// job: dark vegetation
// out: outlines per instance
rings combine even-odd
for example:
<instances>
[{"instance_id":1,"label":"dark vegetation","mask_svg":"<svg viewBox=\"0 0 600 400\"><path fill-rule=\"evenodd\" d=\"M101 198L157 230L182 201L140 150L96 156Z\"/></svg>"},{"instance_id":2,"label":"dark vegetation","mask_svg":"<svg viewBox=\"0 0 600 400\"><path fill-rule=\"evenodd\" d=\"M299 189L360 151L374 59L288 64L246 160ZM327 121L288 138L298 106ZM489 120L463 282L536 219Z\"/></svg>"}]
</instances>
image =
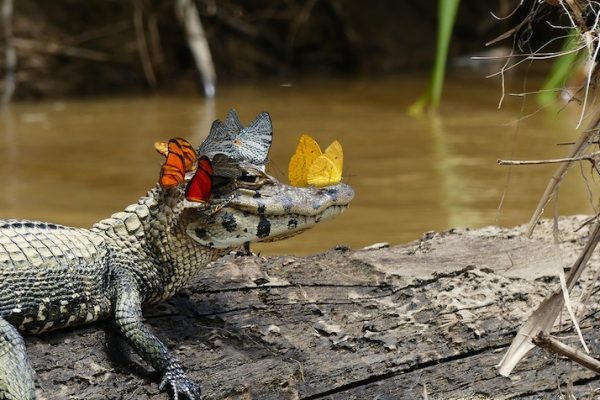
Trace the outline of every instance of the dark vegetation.
<instances>
[{"instance_id":1,"label":"dark vegetation","mask_svg":"<svg viewBox=\"0 0 600 400\"><path fill-rule=\"evenodd\" d=\"M195 2L206 32L220 84L274 76L294 76L299 74L390 73L420 68L429 69L435 53L437 2L416 0L363 2L334 0L242 1L220 1L200 0ZM132 92L189 90L198 80L183 28L177 18L173 1L155 0L108 1L104 0L85 1L63 0L48 2L22 0L14 2L12 17L12 38L17 58L15 99L67 96L84 96ZM451 44L450 57L483 50L486 41L494 38L519 20L527 10L523 7L512 18L499 22L489 14L507 15L516 2L505 0L461 2ZM0 74L4 77L6 33L2 39L3 56L0 60ZM148 67L156 79L148 78ZM147 54L146 60L141 54L141 47Z\"/></svg>"}]
</instances>

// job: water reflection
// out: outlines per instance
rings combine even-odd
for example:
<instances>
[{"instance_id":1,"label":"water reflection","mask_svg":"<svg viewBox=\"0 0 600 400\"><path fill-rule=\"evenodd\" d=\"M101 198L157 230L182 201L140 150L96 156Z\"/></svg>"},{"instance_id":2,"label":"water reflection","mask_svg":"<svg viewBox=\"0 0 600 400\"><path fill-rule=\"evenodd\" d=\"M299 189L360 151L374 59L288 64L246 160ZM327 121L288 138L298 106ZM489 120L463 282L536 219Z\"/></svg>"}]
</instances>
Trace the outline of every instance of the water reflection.
<instances>
[{"instance_id":1,"label":"water reflection","mask_svg":"<svg viewBox=\"0 0 600 400\"><path fill-rule=\"evenodd\" d=\"M438 116L416 119L408 117L404 111L426 84L426 80L410 77L359 81L311 81L282 85L277 82L223 87L218 99L209 103L195 96L133 98L87 101L70 101L34 104L17 104L3 111L0 151L4 170L4 192L0 199L0 217L38 219L85 227L133 202L156 182L162 159L153 151L153 141L183 135L196 144L206 135L214 118L223 118L230 107L235 107L246 124L260 111L269 111L273 119L275 132L269 169L277 177L286 182L287 164L300 133L309 133L322 144L340 139L345 151L344 180L356 189L356 197L350 209L343 215L295 238L256 247L265 253L308 253L324 250L340 243L358 247L381 241L399 243L418 238L425 231L447 229L454 226L480 226L497 222L507 225L527 222L554 166L514 167L506 185L508 168L495 165L498 158L546 158L563 156L568 150L553 144L575 139L574 127L578 116L577 111L541 112L516 124L521 114L520 103L507 101L502 111L495 110L500 90L496 82L455 77L447 84L443 108ZM576 169L561 189L561 213L589 212L588 195ZM497 208L504 189L507 197L498 218Z\"/></svg>"},{"instance_id":2,"label":"water reflection","mask_svg":"<svg viewBox=\"0 0 600 400\"><path fill-rule=\"evenodd\" d=\"M6 147L5 158L9 164L16 166L20 157L19 149L16 143L17 134L13 114L8 107L0 107L0 114L2 125L2 141ZM15 172L7 175L4 178L4 189L2 192L2 197L3 201L15 208L18 199L15 192L16 185L19 181L19 172L18 168L15 168L10 170Z\"/></svg>"}]
</instances>

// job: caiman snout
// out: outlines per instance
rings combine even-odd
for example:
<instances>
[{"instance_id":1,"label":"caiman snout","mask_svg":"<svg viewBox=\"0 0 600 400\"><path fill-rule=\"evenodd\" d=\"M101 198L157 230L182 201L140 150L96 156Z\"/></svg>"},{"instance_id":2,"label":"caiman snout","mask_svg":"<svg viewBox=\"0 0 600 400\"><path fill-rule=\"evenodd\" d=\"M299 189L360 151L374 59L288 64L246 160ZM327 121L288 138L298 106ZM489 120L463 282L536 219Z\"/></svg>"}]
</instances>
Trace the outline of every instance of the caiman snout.
<instances>
[{"instance_id":1,"label":"caiman snout","mask_svg":"<svg viewBox=\"0 0 600 400\"><path fill-rule=\"evenodd\" d=\"M308 216L314 216L322 213L331 206L347 206L354 196L354 190L349 186L343 183L323 188L305 187L292 187L275 181L273 184L265 185L257 191L242 190L230 201L229 206L236 209L250 213L274 216L294 214Z\"/></svg>"},{"instance_id":2,"label":"caiman snout","mask_svg":"<svg viewBox=\"0 0 600 400\"><path fill-rule=\"evenodd\" d=\"M274 180L269 184L265 184L258 190L239 189L227 204L214 215L214 221L208 224L204 221L192 222L188 225L187 232L197 241L206 246L221 249L240 247L246 242L278 240L292 236L311 227L324 220L341 213L348 205L354 196L354 191L349 185L342 183L322 188L306 187L294 187L282 184Z\"/></svg>"},{"instance_id":3,"label":"caiman snout","mask_svg":"<svg viewBox=\"0 0 600 400\"><path fill-rule=\"evenodd\" d=\"M350 201L354 198L354 191L349 185L342 183L336 185L324 188L316 189L317 192L315 196L318 199L325 199L329 198L329 202L327 201L318 201L314 204L317 209L322 209L323 205L329 203L332 205L348 205Z\"/></svg>"}]
</instances>

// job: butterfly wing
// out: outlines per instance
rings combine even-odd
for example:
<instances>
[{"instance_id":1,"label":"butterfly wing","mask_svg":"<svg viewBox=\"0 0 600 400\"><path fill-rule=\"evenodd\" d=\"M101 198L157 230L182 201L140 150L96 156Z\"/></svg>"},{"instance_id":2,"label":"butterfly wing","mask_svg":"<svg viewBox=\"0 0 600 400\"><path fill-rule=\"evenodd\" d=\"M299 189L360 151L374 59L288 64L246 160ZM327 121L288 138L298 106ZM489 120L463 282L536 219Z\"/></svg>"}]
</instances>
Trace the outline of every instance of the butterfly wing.
<instances>
[{"instance_id":1,"label":"butterfly wing","mask_svg":"<svg viewBox=\"0 0 600 400\"><path fill-rule=\"evenodd\" d=\"M332 161L338 171L341 175L343 168L343 150L341 144L336 140L330 144L326 149L323 154Z\"/></svg>"},{"instance_id":2,"label":"butterfly wing","mask_svg":"<svg viewBox=\"0 0 600 400\"><path fill-rule=\"evenodd\" d=\"M167 189L172 188L184 182L185 180L185 162L181 151L173 151L169 149L167 157L161 168L159 179L160 186Z\"/></svg>"},{"instance_id":3,"label":"butterfly wing","mask_svg":"<svg viewBox=\"0 0 600 400\"><path fill-rule=\"evenodd\" d=\"M239 134L233 141L241 158L240 159L256 165L264 165L267 161L268 155L272 141L272 136L273 132L271 119L268 113L262 111L249 126L241 129Z\"/></svg>"},{"instance_id":4,"label":"butterfly wing","mask_svg":"<svg viewBox=\"0 0 600 400\"><path fill-rule=\"evenodd\" d=\"M185 171L192 171L195 169L195 165L197 158L196 151L192 146L187 140L180 137L171 139L168 143L163 141L155 142L154 146L156 151L163 156L168 157L170 151L179 153L183 156L185 167Z\"/></svg>"},{"instance_id":5,"label":"butterfly wing","mask_svg":"<svg viewBox=\"0 0 600 400\"><path fill-rule=\"evenodd\" d=\"M208 136L198 149L198 154L205 155L211 157L218 153L222 153L237 161L245 161L257 165L261 165L266 163L268 154L272 140L272 126L270 117L267 112L260 113L257 117L248 127L244 128L239 119L235 110L230 109L224 123L218 120L213 123L211 130Z\"/></svg>"},{"instance_id":6,"label":"butterfly wing","mask_svg":"<svg viewBox=\"0 0 600 400\"><path fill-rule=\"evenodd\" d=\"M304 134L300 136L295 152L290 160L288 170L288 176L291 186L307 186L308 184L307 177L309 168L318 157L322 154L319 146L315 140L308 135Z\"/></svg>"},{"instance_id":7,"label":"butterfly wing","mask_svg":"<svg viewBox=\"0 0 600 400\"><path fill-rule=\"evenodd\" d=\"M228 112L224 125L234 136L239 134L239 133L243 128L243 127L235 109L231 108Z\"/></svg>"},{"instance_id":8,"label":"butterfly wing","mask_svg":"<svg viewBox=\"0 0 600 400\"><path fill-rule=\"evenodd\" d=\"M214 175L234 179L239 177L243 174L239 163L227 155L222 153L217 153L212 159L212 166L214 171Z\"/></svg>"},{"instance_id":9,"label":"butterfly wing","mask_svg":"<svg viewBox=\"0 0 600 400\"><path fill-rule=\"evenodd\" d=\"M185 164L185 171L192 171L195 169L195 165L197 160L197 155L195 150L191 144L186 140L180 137L176 137L178 138L173 139L178 145L182 152Z\"/></svg>"},{"instance_id":10,"label":"butterfly wing","mask_svg":"<svg viewBox=\"0 0 600 400\"><path fill-rule=\"evenodd\" d=\"M316 158L309 167L307 173L307 183L319 187L323 187L339 183L342 177L343 161L343 151L340 143L336 140L327 147L324 153Z\"/></svg>"},{"instance_id":11,"label":"butterfly wing","mask_svg":"<svg viewBox=\"0 0 600 400\"><path fill-rule=\"evenodd\" d=\"M219 120L215 120L212 125L209 134L200 146L198 150L198 154L209 156L219 153L223 153L233 155L232 153L236 151L235 147L233 145L233 141L238 135L240 131L243 127L235 110L234 109L230 109L224 123Z\"/></svg>"},{"instance_id":12,"label":"butterfly wing","mask_svg":"<svg viewBox=\"0 0 600 400\"><path fill-rule=\"evenodd\" d=\"M168 142L164 141L159 141L161 142L156 142L154 143L154 147L157 152L165 157L169 156L168 155Z\"/></svg>"},{"instance_id":13,"label":"butterfly wing","mask_svg":"<svg viewBox=\"0 0 600 400\"><path fill-rule=\"evenodd\" d=\"M235 151L233 141L237 135L236 131L232 130L230 126L226 126L222 121L216 119L212 125L209 134L199 147L197 153L201 155L212 157L214 154L221 153L230 154Z\"/></svg>"},{"instance_id":14,"label":"butterfly wing","mask_svg":"<svg viewBox=\"0 0 600 400\"><path fill-rule=\"evenodd\" d=\"M175 187L180 184L184 181L184 176L182 171L180 168L170 165L166 164L163 165L159 179L160 186L167 189Z\"/></svg>"},{"instance_id":15,"label":"butterfly wing","mask_svg":"<svg viewBox=\"0 0 600 400\"><path fill-rule=\"evenodd\" d=\"M213 167L209 159L203 156L198 161L198 167L193 177L188 184L185 195L186 199L193 202L207 202L210 198L212 186Z\"/></svg>"},{"instance_id":16,"label":"butterfly wing","mask_svg":"<svg viewBox=\"0 0 600 400\"><path fill-rule=\"evenodd\" d=\"M341 172L330 158L323 154L316 159L308 169L307 178L308 185L313 185L317 187L323 187L335 184L341 182Z\"/></svg>"}]
</instances>

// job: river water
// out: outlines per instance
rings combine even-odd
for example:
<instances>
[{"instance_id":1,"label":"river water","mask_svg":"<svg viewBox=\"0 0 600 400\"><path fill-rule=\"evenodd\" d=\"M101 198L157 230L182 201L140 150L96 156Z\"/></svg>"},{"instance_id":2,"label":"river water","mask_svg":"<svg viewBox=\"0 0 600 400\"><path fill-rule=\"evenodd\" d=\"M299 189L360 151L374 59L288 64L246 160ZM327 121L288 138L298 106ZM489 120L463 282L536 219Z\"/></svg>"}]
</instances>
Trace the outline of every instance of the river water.
<instances>
[{"instance_id":1,"label":"river water","mask_svg":"<svg viewBox=\"0 0 600 400\"><path fill-rule=\"evenodd\" d=\"M243 122L248 123L259 111L269 111L274 122L274 140L270 155L269 171L285 182L288 162L300 133L309 133L325 146L336 138L342 143L345 155L344 180L355 188L356 196L349 210L340 216L292 239L254 247L264 254L306 254L325 250L341 243L357 248L377 242L403 243L418 238L426 231L448 229L452 227L478 227L490 224L513 225L527 222L554 168L549 166L506 167L495 164L498 158L535 159L565 156L569 147L555 144L575 140L578 109L538 109L531 97L522 110L522 97L508 96L502 108L496 109L502 90L498 81L471 76L451 75L445 87L443 106L438 114L416 118L408 116L405 111L426 86L426 77L405 76L370 79L283 81L221 87L216 102L207 102L197 95L156 96L14 104L0 113L0 149L4 188L0 194L0 218L28 218L86 227L133 202L155 184L162 160L153 149L154 141L182 135L197 145L207 133L213 120L224 118L229 107L236 108ZM591 213L590 198L581 171L589 171L589 165L571 170L570 178L561 188L560 213ZM513 78L520 88L524 80ZM504 193L504 204L498 209Z\"/></svg>"}]
</instances>

